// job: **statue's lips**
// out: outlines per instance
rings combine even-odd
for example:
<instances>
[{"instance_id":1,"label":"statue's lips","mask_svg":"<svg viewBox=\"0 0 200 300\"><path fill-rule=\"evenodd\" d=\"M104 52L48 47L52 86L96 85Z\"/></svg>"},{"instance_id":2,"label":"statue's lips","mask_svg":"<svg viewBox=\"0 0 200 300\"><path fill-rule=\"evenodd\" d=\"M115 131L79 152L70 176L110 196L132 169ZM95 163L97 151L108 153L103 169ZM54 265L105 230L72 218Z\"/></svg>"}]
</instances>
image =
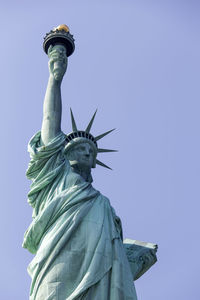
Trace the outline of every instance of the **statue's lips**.
<instances>
[{"instance_id":1,"label":"statue's lips","mask_svg":"<svg viewBox=\"0 0 200 300\"><path fill-rule=\"evenodd\" d=\"M90 163L90 158L86 157L85 157L80 160L84 161L88 163L89 161Z\"/></svg>"}]
</instances>

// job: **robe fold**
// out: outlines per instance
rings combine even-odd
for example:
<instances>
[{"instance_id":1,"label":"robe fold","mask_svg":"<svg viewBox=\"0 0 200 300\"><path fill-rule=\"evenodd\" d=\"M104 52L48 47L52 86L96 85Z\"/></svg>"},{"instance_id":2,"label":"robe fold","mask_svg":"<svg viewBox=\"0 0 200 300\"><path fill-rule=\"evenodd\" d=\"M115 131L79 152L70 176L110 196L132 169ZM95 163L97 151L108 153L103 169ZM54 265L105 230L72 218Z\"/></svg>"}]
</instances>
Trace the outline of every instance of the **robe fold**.
<instances>
[{"instance_id":1,"label":"robe fold","mask_svg":"<svg viewBox=\"0 0 200 300\"><path fill-rule=\"evenodd\" d=\"M30 300L70 300L75 299L98 300L137 300L135 289L129 264L125 252L121 236L121 223L110 204L109 199L104 196L78 174L73 172L64 154L65 136L62 132L57 136L46 146L40 146L40 131L30 141L28 147L31 158L27 172L27 177L32 180L31 188L28 197L28 202L33 208L33 221L25 233L23 247L36 255L28 267L28 271L32 279L30 294Z\"/></svg>"}]
</instances>

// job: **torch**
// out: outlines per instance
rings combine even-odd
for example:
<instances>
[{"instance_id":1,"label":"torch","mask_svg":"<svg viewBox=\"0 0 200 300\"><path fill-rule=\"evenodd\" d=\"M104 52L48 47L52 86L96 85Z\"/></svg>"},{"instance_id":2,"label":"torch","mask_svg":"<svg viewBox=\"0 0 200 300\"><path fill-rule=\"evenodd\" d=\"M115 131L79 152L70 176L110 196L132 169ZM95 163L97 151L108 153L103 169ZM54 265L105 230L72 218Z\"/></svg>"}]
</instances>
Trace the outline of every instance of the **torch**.
<instances>
[{"instance_id":1,"label":"torch","mask_svg":"<svg viewBox=\"0 0 200 300\"><path fill-rule=\"evenodd\" d=\"M45 38L44 36L43 48L46 54L48 54L48 50L51 44L52 46L59 45L63 45L66 49L66 54L68 58L75 50L75 45L73 36L74 35L70 34L69 28L67 25L63 24L56 27L48 33L47 32ZM60 63L62 63L58 61L54 63L54 69L58 69L60 67Z\"/></svg>"}]
</instances>

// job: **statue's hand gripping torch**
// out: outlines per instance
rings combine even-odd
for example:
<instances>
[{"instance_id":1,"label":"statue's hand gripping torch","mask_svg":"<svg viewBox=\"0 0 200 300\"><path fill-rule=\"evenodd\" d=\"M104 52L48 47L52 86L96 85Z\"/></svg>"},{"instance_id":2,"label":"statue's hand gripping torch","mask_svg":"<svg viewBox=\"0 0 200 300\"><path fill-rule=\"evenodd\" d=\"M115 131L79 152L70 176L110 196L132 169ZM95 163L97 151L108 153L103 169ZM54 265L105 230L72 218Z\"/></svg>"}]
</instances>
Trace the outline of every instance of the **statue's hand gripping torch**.
<instances>
[{"instance_id":1,"label":"statue's hand gripping torch","mask_svg":"<svg viewBox=\"0 0 200 300\"><path fill-rule=\"evenodd\" d=\"M65 73L67 66L67 57L71 55L74 52L75 46L73 37L74 36L70 34L69 29L66 25L59 25L59 26L55 28L48 33L46 35L44 39L43 48L44 50L48 55L50 59L49 64L50 73L53 75L56 80L61 80Z\"/></svg>"}]
</instances>

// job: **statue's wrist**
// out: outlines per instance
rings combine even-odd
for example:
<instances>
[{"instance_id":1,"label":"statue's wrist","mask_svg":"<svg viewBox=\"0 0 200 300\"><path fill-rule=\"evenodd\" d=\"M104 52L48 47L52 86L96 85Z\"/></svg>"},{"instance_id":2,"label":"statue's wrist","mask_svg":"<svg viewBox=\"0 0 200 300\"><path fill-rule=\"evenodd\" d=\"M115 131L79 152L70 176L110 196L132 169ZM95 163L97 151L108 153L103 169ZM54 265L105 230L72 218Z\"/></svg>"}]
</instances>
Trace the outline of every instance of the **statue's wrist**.
<instances>
[{"instance_id":1,"label":"statue's wrist","mask_svg":"<svg viewBox=\"0 0 200 300\"><path fill-rule=\"evenodd\" d=\"M50 74L49 79L49 83L54 86L58 86L58 88L61 84L62 80L56 80L53 74Z\"/></svg>"}]
</instances>

